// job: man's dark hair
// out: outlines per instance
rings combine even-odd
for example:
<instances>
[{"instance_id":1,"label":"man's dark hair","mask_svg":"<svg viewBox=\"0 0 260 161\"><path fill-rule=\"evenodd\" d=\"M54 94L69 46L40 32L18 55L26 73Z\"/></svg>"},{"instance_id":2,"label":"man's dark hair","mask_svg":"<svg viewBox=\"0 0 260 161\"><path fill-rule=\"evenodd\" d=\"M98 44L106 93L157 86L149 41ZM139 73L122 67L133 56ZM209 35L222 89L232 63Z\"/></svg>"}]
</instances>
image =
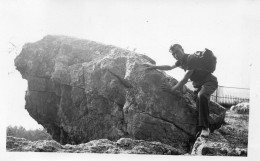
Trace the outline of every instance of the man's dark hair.
<instances>
[{"instance_id":1,"label":"man's dark hair","mask_svg":"<svg viewBox=\"0 0 260 161\"><path fill-rule=\"evenodd\" d=\"M172 46L171 44L169 51L173 51L174 48L179 48L183 50L184 51L181 45L179 44L173 44Z\"/></svg>"}]
</instances>

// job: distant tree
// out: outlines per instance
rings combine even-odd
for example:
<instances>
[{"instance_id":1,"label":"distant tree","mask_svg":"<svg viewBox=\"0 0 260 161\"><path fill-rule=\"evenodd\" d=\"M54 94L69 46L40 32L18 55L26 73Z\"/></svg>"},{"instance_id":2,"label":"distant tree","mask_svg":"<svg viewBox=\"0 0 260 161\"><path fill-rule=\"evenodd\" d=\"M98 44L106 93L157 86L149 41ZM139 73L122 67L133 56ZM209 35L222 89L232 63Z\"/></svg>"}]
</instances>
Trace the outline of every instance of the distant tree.
<instances>
[{"instance_id":1,"label":"distant tree","mask_svg":"<svg viewBox=\"0 0 260 161\"><path fill-rule=\"evenodd\" d=\"M14 136L15 134L15 127L8 126L6 132L7 132L7 136Z\"/></svg>"},{"instance_id":2,"label":"distant tree","mask_svg":"<svg viewBox=\"0 0 260 161\"><path fill-rule=\"evenodd\" d=\"M8 126L6 130L6 135L8 136L12 136L20 138L24 138L31 141L44 140L51 140L52 138L50 134L48 134L46 129L27 130L23 127L22 126L16 127L18 126L11 127L13 126Z\"/></svg>"}]
</instances>

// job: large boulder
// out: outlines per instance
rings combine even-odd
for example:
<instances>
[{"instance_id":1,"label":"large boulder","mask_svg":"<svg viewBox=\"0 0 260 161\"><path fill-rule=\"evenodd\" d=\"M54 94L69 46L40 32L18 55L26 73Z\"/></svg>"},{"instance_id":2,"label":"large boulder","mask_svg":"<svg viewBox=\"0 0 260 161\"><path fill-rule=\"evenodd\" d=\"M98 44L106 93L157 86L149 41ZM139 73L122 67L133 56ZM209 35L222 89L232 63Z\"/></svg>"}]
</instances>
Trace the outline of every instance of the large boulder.
<instances>
[{"instance_id":1,"label":"large boulder","mask_svg":"<svg viewBox=\"0 0 260 161\"><path fill-rule=\"evenodd\" d=\"M146 70L142 63L155 64L153 60L147 56L109 45L105 45L100 43L63 36L46 36L40 41L33 43L29 43L24 46L20 54L15 60L15 64L24 79L28 80L28 88L25 96L26 102L25 107L29 113L39 124L43 125L52 136L56 140L63 144L69 143L74 144L84 143L96 139L107 139L114 140L125 137L150 141L159 141L173 146L182 148L188 145L191 140L193 140L197 132L196 126L197 122L197 111L193 97L192 92L185 86L181 95L172 95L161 90L160 85L164 82L174 85L178 81L161 71L155 70ZM225 109L216 103L210 102L210 117L212 130L219 128L224 121L225 115Z\"/></svg>"}]
</instances>

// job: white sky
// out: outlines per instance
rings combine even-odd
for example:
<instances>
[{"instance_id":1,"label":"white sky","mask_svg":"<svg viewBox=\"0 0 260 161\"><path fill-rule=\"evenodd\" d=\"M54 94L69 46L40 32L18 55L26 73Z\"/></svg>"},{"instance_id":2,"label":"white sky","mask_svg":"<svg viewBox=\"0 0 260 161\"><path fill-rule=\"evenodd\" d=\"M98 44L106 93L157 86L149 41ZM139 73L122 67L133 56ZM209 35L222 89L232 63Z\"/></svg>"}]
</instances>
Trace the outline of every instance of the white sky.
<instances>
[{"instance_id":1,"label":"white sky","mask_svg":"<svg viewBox=\"0 0 260 161\"><path fill-rule=\"evenodd\" d=\"M21 125L28 129L41 127L34 120L30 118L28 113L24 108L24 97L27 86L26 81L22 79L20 74L15 70L13 60L16 56L12 53L7 53L13 49L9 41L16 45L19 49L27 42L34 42L39 40L49 34L59 34L92 40L125 48L132 50L136 48L138 53L144 53L154 59L158 65L172 65L175 61L168 51L170 45L174 43L180 43L186 52L190 53L207 48L211 49L218 58L217 69L215 74L218 78L220 85L240 87L249 87L250 81L250 64L255 61L255 57L251 54L256 54L258 50L259 38L260 32L256 29L260 29L259 1L253 0L220 0L216 1L200 0L183 0L179 1L175 0L162 0L158 1L154 0L123 0L119 1L99 0L92 1L88 0L76 0L72 1L64 0L9 0L0 2L0 31L1 35L0 42L1 60L0 64L1 78L1 85L4 89L3 96L4 107L7 114L3 116L5 125ZM185 74L179 68L168 73L179 80Z\"/></svg>"}]
</instances>

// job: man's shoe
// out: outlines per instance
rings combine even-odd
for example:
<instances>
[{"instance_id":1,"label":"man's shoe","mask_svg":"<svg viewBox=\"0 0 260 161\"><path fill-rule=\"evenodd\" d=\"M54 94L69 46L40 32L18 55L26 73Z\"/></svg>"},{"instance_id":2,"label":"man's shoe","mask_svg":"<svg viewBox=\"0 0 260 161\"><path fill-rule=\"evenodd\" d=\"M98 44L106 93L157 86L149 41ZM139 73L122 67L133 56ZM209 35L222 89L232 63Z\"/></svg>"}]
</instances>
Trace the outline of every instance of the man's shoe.
<instances>
[{"instance_id":1,"label":"man's shoe","mask_svg":"<svg viewBox=\"0 0 260 161\"><path fill-rule=\"evenodd\" d=\"M205 129L202 129L200 136L203 137L209 137L209 132L210 134L209 128Z\"/></svg>"}]
</instances>

